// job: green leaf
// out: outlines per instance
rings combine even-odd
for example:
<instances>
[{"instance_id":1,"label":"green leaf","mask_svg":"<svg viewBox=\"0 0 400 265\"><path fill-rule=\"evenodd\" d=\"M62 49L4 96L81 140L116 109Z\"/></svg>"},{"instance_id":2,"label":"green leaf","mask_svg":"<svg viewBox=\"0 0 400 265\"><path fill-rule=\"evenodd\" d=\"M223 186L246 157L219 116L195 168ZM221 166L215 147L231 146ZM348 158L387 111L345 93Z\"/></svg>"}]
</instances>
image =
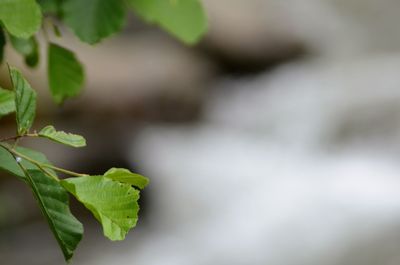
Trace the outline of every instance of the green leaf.
<instances>
[{"instance_id":1,"label":"green leaf","mask_svg":"<svg viewBox=\"0 0 400 265\"><path fill-rule=\"evenodd\" d=\"M15 103L14 92L0 88L0 117L7 115L13 112L15 112Z\"/></svg>"},{"instance_id":2,"label":"green leaf","mask_svg":"<svg viewBox=\"0 0 400 265\"><path fill-rule=\"evenodd\" d=\"M28 66L33 67L37 66L37 65L39 61L39 48L38 43L35 37L32 37L28 39L18 38L11 36L10 37L11 43L15 50L23 56L25 57L25 62Z\"/></svg>"},{"instance_id":3,"label":"green leaf","mask_svg":"<svg viewBox=\"0 0 400 265\"><path fill-rule=\"evenodd\" d=\"M39 0L37 1L41 7L43 13L47 13L58 14L60 11L61 0Z\"/></svg>"},{"instance_id":4,"label":"green leaf","mask_svg":"<svg viewBox=\"0 0 400 265\"><path fill-rule=\"evenodd\" d=\"M129 4L138 15L149 22L160 25L164 29L184 42L188 44L193 44L199 41L206 31L208 27L207 20L204 10L201 4L198 0L128 0Z\"/></svg>"},{"instance_id":5,"label":"green leaf","mask_svg":"<svg viewBox=\"0 0 400 265\"><path fill-rule=\"evenodd\" d=\"M66 25L70 27L72 30L81 40L90 44L94 44L111 35L121 30L125 22L126 14L126 9L123 0L85 0L84 5L82 0L70 0L68 1L64 1L62 6L64 18L63 19Z\"/></svg>"},{"instance_id":6,"label":"green leaf","mask_svg":"<svg viewBox=\"0 0 400 265\"><path fill-rule=\"evenodd\" d=\"M71 259L74 251L82 238L83 232L83 225L71 214L69 206L69 197L67 191L55 180L47 176L41 170L26 170L25 174L44 216L45 216L52 231L57 240L60 247L67 261Z\"/></svg>"},{"instance_id":7,"label":"green leaf","mask_svg":"<svg viewBox=\"0 0 400 265\"><path fill-rule=\"evenodd\" d=\"M111 180L102 176L86 176L88 177L71 178L60 181L62 185L91 211L97 220L102 224L104 235L112 240L123 240L130 229L136 225L139 206L137 202L139 198L139 191L126 184L122 184Z\"/></svg>"},{"instance_id":8,"label":"green leaf","mask_svg":"<svg viewBox=\"0 0 400 265\"><path fill-rule=\"evenodd\" d=\"M42 17L40 7L35 0L0 0L0 19L3 23L8 32L16 37L23 38L28 38L35 34L39 29L41 25Z\"/></svg>"},{"instance_id":9,"label":"green leaf","mask_svg":"<svg viewBox=\"0 0 400 265\"><path fill-rule=\"evenodd\" d=\"M10 74L15 93L16 118L18 135L22 135L29 131L33 123L35 117L36 107L36 93L31 87L28 82L24 79L22 75L16 68L10 67Z\"/></svg>"},{"instance_id":10,"label":"green leaf","mask_svg":"<svg viewBox=\"0 0 400 265\"><path fill-rule=\"evenodd\" d=\"M0 169L1 169L21 179L21 180L25 180L25 175L12 155L8 151L1 147L0 148ZM50 165L50 163L44 154L41 153L28 148L16 147L15 150L20 153L28 157L41 163ZM38 169L37 166L26 160L23 158L21 164L27 169ZM46 169L50 174L57 175L54 171L50 169Z\"/></svg>"},{"instance_id":11,"label":"green leaf","mask_svg":"<svg viewBox=\"0 0 400 265\"><path fill-rule=\"evenodd\" d=\"M44 128L38 133L40 137L48 138L49 139L59 143L74 147L82 147L86 146L86 142L85 138L79 135L68 133L63 132L65 131L56 131L56 130L53 126L49 125Z\"/></svg>"},{"instance_id":12,"label":"green leaf","mask_svg":"<svg viewBox=\"0 0 400 265\"><path fill-rule=\"evenodd\" d=\"M53 97L56 103L61 104L65 99L74 97L80 94L84 81L84 72L83 67L76 57L74 53L58 45L52 43L49 45L48 56L48 76L50 89Z\"/></svg>"},{"instance_id":13,"label":"green leaf","mask_svg":"<svg viewBox=\"0 0 400 265\"><path fill-rule=\"evenodd\" d=\"M104 177L111 179L115 181L131 185L140 188L138 189L143 189L148 185L149 181L149 179L141 175L132 172L126 169L120 168L111 168L111 169L107 171L104 175Z\"/></svg>"},{"instance_id":14,"label":"green leaf","mask_svg":"<svg viewBox=\"0 0 400 265\"><path fill-rule=\"evenodd\" d=\"M0 29L0 65L3 61L4 57L4 50L6 43L6 38L3 30L2 29L1 27Z\"/></svg>"}]
</instances>

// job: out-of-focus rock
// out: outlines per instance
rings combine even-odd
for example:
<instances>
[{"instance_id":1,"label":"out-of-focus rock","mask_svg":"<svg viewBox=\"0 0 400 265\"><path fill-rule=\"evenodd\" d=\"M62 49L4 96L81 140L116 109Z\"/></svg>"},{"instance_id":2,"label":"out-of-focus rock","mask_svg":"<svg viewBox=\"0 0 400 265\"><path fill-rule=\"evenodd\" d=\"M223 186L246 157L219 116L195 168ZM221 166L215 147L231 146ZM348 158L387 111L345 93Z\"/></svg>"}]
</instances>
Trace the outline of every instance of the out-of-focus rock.
<instances>
[{"instance_id":1,"label":"out-of-focus rock","mask_svg":"<svg viewBox=\"0 0 400 265\"><path fill-rule=\"evenodd\" d=\"M203 47L228 71L251 72L257 70L263 70L272 65L299 55L304 52L303 42L299 37L295 35L295 29L288 19L289 14L286 6L285 1L257 0L242 1L234 0L223 0L219 1L209 0L203 0L209 19L209 31L203 43Z\"/></svg>"}]
</instances>

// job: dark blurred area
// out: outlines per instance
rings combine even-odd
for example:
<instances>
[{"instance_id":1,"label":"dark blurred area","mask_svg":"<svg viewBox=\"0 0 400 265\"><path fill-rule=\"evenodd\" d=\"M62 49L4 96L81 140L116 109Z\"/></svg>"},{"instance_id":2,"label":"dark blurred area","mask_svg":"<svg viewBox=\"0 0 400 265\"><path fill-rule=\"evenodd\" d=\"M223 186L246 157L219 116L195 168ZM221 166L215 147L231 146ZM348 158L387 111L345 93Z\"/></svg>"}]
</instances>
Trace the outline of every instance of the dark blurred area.
<instances>
[{"instance_id":1,"label":"dark blurred area","mask_svg":"<svg viewBox=\"0 0 400 265\"><path fill-rule=\"evenodd\" d=\"M83 95L58 107L53 103L48 92L44 57L38 70L25 69L22 59L8 48L6 60L22 69L39 95L39 110L35 130L52 123L59 129L84 135L88 141L86 149L76 150L41 141L24 140L20 143L44 151L53 163L76 171L100 174L112 167L125 167L149 177L152 184L142 193L139 223L124 242L111 242L102 236L101 227L83 207L72 200L73 211L85 226L85 236L77 250L72 264L83 265L133 264L138 265L265 265L400 265L400 47L400 2L388 0L241 0L203 0L209 17L210 31L198 45L189 48L156 27L147 25L132 15L124 32L94 47L79 43L66 29L61 29L64 37L59 41L76 52L86 68L87 80ZM64 264L62 255L29 189L16 179L1 173L0 180L0 265L47 265ZM0 136L8 136L14 133L14 116L1 120ZM0 85L10 87L4 64L0 74Z\"/></svg>"}]
</instances>

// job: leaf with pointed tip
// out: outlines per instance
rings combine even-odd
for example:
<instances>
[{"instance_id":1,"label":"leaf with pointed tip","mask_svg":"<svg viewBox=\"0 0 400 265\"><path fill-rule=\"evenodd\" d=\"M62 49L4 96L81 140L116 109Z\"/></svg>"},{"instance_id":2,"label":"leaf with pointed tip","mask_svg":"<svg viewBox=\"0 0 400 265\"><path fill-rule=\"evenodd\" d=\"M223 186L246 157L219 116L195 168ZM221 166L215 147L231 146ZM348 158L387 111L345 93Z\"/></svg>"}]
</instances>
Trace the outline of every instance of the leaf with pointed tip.
<instances>
[{"instance_id":1,"label":"leaf with pointed tip","mask_svg":"<svg viewBox=\"0 0 400 265\"><path fill-rule=\"evenodd\" d=\"M138 189L143 189L148 185L149 181L149 179L141 175L132 172L126 169L122 168L111 168L111 169L107 171L104 175L104 177L123 183L131 185L140 188Z\"/></svg>"},{"instance_id":2,"label":"leaf with pointed tip","mask_svg":"<svg viewBox=\"0 0 400 265\"><path fill-rule=\"evenodd\" d=\"M91 211L97 220L102 224L104 235L111 240L123 240L130 229L135 227L138 217L139 206L137 202L139 198L139 191L126 184L122 184L101 176L84 176L86 177L71 178L60 181L62 185Z\"/></svg>"},{"instance_id":3,"label":"leaf with pointed tip","mask_svg":"<svg viewBox=\"0 0 400 265\"><path fill-rule=\"evenodd\" d=\"M65 258L67 261L71 259L74 251L82 238L83 232L83 225L71 214L69 206L69 197L67 191L55 180L47 176L41 170L25 170L26 179L27 179L38 202L43 214L47 220L49 225L61 248Z\"/></svg>"},{"instance_id":4,"label":"leaf with pointed tip","mask_svg":"<svg viewBox=\"0 0 400 265\"><path fill-rule=\"evenodd\" d=\"M74 53L56 44L52 43L49 45L48 56L48 76L50 89L53 97L56 103L61 104L65 99L74 97L80 94L84 81L84 72L83 67L76 57Z\"/></svg>"},{"instance_id":5,"label":"leaf with pointed tip","mask_svg":"<svg viewBox=\"0 0 400 265\"><path fill-rule=\"evenodd\" d=\"M35 0L0 0L0 19L3 23L8 32L16 37L23 38L28 38L32 36L40 29L42 18L40 7Z\"/></svg>"},{"instance_id":6,"label":"leaf with pointed tip","mask_svg":"<svg viewBox=\"0 0 400 265\"><path fill-rule=\"evenodd\" d=\"M10 37L11 43L15 50L23 56L25 57L25 62L28 66L33 67L37 66L37 65L39 61L39 48L38 43L35 37L32 37L28 39L18 38L11 35Z\"/></svg>"},{"instance_id":7,"label":"leaf with pointed tip","mask_svg":"<svg viewBox=\"0 0 400 265\"><path fill-rule=\"evenodd\" d=\"M18 135L22 135L29 131L33 123L35 117L36 107L36 92L31 88L30 84L26 81L22 75L16 68L10 67L10 74L15 93L15 99L16 115L17 127Z\"/></svg>"},{"instance_id":8,"label":"leaf with pointed tip","mask_svg":"<svg viewBox=\"0 0 400 265\"><path fill-rule=\"evenodd\" d=\"M17 177L22 180L25 180L25 175L12 155L5 149L0 147L0 169L5 171ZM44 154L41 153L28 148L20 147L16 147L15 150L20 153L26 156L43 164L51 165L51 164ZM23 158L21 164L27 169L38 169L37 166L26 160ZM51 169L45 169L53 175L57 174ZM9 144L8 147L12 147ZM5 145L7 144L2 144Z\"/></svg>"},{"instance_id":9,"label":"leaf with pointed tip","mask_svg":"<svg viewBox=\"0 0 400 265\"><path fill-rule=\"evenodd\" d=\"M62 9L64 14L63 19L65 23L82 41L90 44L94 44L111 35L121 30L125 22L126 16L126 10L124 1L118 0L85 0L85 5L82 7L82 0L70 0L63 2Z\"/></svg>"},{"instance_id":10,"label":"leaf with pointed tip","mask_svg":"<svg viewBox=\"0 0 400 265\"><path fill-rule=\"evenodd\" d=\"M14 92L12 92L12 91L0 88L0 118L11 113L15 112L15 105Z\"/></svg>"},{"instance_id":11,"label":"leaf with pointed tip","mask_svg":"<svg viewBox=\"0 0 400 265\"><path fill-rule=\"evenodd\" d=\"M41 137L47 138L53 141L66 145L73 147L82 147L86 146L86 142L85 138L79 135L68 133L63 132L65 131L56 131L56 130L53 126L49 125L42 129L38 134Z\"/></svg>"},{"instance_id":12,"label":"leaf with pointed tip","mask_svg":"<svg viewBox=\"0 0 400 265\"><path fill-rule=\"evenodd\" d=\"M194 44L204 35L208 28L207 19L203 8L199 0L128 0L128 2L133 9L135 13L150 23L154 23L160 25L161 27L188 44Z\"/></svg>"}]
</instances>

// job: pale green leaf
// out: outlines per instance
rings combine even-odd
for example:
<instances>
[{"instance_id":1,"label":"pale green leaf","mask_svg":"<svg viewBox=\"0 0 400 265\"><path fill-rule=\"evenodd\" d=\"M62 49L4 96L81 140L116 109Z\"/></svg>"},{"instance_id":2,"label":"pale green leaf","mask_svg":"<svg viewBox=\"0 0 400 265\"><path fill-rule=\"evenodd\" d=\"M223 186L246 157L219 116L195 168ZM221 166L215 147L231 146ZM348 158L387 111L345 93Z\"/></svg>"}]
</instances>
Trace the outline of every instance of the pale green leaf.
<instances>
[{"instance_id":1,"label":"pale green leaf","mask_svg":"<svg viewBox=\"0 0 400 265\"><path fill-rule=\"evenodd\" d=\"M67 261L71 259L74 251L82 238L83 232L83 225L71 214L69 206L69 197L67 191L55 180L47 176L41 170L26 170L25 174L44 216L45 216L52 231Z\"/></svg>"},{"instance_id":2,"label":"pale green leaf","mask_svg":"<svg viewBox=\"0 0 400 265\"><path fill-rule=\"evenodd\" d=\"M70 146L75 147L82 147L86 146L86 142L85 138L79 135L68 133L63 132L65 131L56 131L56 130L53 126L49 125L42 129L38 134L41 137L47 138L56 142Z\"/></svg>"},{"instance_id":3,"label":"pale green leaf","mask_svg":"<svg viewBox=\"0 0 400 265\"><path fill-rule=\"evenodd\" d=\"M102 224L104 235L112 240L123 240L130 229L135 226L138 218L138 214L139 206L137 202L139 198L139 191L126 184L122 184L101 176L88 176L86 177L71 178L60 181L62 185L91 211L97 220Z\"/></svg>"},{"instance_id":4,"label":"pale green leaf","mask_svg":"<svg viewBox=\"0 0 400 265\"><path fill-rule=\"evenodd\" d=\"M8 151L1 147L0 148L0 169L1 169L25 181L25 174L18 165L16 161L12 155ZM41 163L50 165L50 163L44 154L38 152L28 148L16 147L15 150L20 153L28 157ZM27 169L38 169L37 166L26 160L23 158L21 164ZM50 169L45 169L53 175L57 175L54 171Z\"/></svg>"},{"instance_id":5,"label":"pale green leaf","mask_svg":"<svg viewBox=\"0 0 400 265\"><path fill-rule=\"evenodd\" d=\"M15 103L14 92L0 88L0 117L15 112Z\"/></svg>"},{"instance_id":6,"label":"pale green leaf","mask_svg":"<svg viewBox=\"0 0 400 265\"><path fill-rule=\"evenodd\" d=\"M128 0L128 2L133 9L135 13L147 21L158 25L186 43L191 44L198 42L200 38L204 35L208 28L207 19L203 8L201 4L198 0Z\"/></svg>"},{"instance_id":7,"label":"pale green leaf","mask_svg":"<svg viewBox=\"0 0 400 265\"><path fill-rule=\"evenodd\" d=\"M126 9L123 0L85 0L84 5L82 0L70 0L68 1L64 1L62 6L63 14L63 19L66 25L69 26L72 30L81 40L90 44L94 44L111 35L121 30L125 22L126 16Z\"/></svg>"},{"instance_id":8,"label":"pale green leaf","mask_svg":"<svg viewBox=\"0 0 400 265\"><path fill-rule=\"evenodd\" d=\"M16 37L23 38L28 38L35 34L39 30L41 25L42 17L40 7L35 0L0 0L0 19L3 23L8 32Z\"/></svg>"},{"instance_id":9,"label":"pale green leaf","mask_svg":"<svg viewBox=\"0 0 400 265\"><path fill-rule=\"evenodd\" d=\"M15 50L19 53L25 58L25 62L28 66L33 67L37 66L37 65L39 61L39 48L38 43L35 37L27 38L29 39L18 38L11 36L10 37L11 43Z\"/></svg>"},{"instance_id":10,"label":"pale green leaf","mask_svg":"<svg viewBox=\"0 0 400 265\"><path fill-rule=\"evenodd\" d=\"M83 67L76 57L74 53L56 44L52 43L49 45L48 56L48 76L50 89L53 97L56 103L60 104L66 99L74 97L80 94L84 81L84 72Z\"/></svg>"},{"instance_id":11,"label":"pale green leaf","mask_svg":"<svg viewBox=\"0 0 400 265\"><path fill-rule=\"evenodd\" d=\"M26 81L22 75L16 68L10 67L10 74L13 86L15 93L15 102L16 112L17 130L19 135L22 135L29 131L33 123L35 117L36 107L36 92L31 88L30 84Z\"/></svg>"},{"instance_id":12,"label":"pale green leaf","mask_svg":"<svg viewBox=\"0 0 400 265\"><path fill-rule=\"evenodd\" d=\"M149 181L149 179L141 175L132 172L126 169L120 168L111 168L111 169L107 171L104 175L104 177L123 183L124 183L140 188L138 189L143 189L148 185Z\"/></svg>"}]
</instances>

